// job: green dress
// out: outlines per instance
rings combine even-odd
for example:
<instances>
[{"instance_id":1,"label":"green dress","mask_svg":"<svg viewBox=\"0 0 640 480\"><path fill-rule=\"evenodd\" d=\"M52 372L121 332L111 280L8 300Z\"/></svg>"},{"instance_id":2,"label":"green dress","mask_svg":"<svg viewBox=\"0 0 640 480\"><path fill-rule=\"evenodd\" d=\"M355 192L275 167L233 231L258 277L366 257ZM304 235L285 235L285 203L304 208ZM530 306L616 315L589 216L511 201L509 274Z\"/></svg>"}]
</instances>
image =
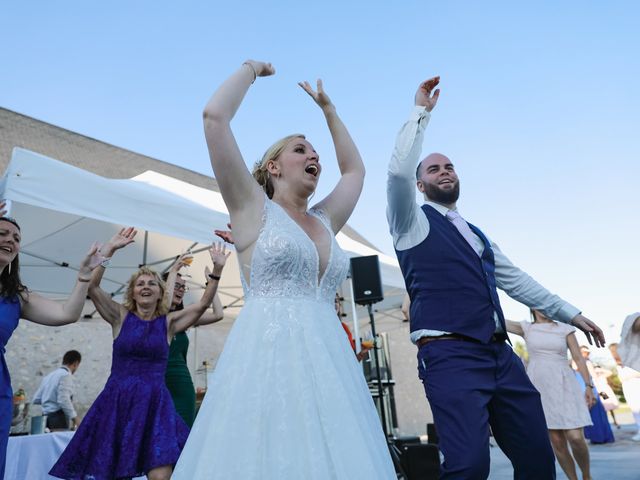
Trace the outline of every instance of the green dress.
<instances>
[{"instance_id":1,"label":"green dress","mask_svg":"<svg viewBox=\"0 0 640 480\"><path fill-rule=\"evenodd\" d=\"M165 379L166 384L171 394L177 412L182 417L190 428L193 424L195 417L196 394L190 373L187 366L186 360L189 344L189 340L186 333L180 332L173 337L170 347Z\"/></svg>"}]
</instances>

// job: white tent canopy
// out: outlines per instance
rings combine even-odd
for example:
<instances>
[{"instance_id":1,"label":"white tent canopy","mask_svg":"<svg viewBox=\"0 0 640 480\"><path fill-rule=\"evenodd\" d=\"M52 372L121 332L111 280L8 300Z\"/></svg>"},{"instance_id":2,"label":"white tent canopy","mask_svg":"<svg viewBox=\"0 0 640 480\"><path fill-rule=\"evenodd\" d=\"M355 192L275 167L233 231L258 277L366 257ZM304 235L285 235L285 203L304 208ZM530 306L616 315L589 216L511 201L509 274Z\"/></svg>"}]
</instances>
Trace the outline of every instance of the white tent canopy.
<instances>
[{"instance_id":1,"label":"white tent canopy","mask_svg":"<svg viewBox=\"0 0 640 480\"><path fill-rule=\"evenodd\" d=\"M135 243L118 253L105 274L102 286L117 297L131 274L142 263L161 271L166 270L176 256L187 249L197 252L189 273L190 296L197 296L204 283L203 267L208 264L208 255L202 252L214 238L213 229L227 229L228 212L220 194L150 170L132 179L108 179L27 150L16 148L0 185L0 197L8 201L11 216L17 218L22 230L21 273L23 281L31 289L53 298L67 296L75 280L77 265L93 241L105 241L122 226L133 225L140 231ZM339 232L337 239L342 248L352 256L379 255L384 290L397 296L404 290L404 283L396 260ZM241 306L242 292L237 264L234 258L225 270L220 292L223 304L230 307Z\"/></svg>"}]
</instances>

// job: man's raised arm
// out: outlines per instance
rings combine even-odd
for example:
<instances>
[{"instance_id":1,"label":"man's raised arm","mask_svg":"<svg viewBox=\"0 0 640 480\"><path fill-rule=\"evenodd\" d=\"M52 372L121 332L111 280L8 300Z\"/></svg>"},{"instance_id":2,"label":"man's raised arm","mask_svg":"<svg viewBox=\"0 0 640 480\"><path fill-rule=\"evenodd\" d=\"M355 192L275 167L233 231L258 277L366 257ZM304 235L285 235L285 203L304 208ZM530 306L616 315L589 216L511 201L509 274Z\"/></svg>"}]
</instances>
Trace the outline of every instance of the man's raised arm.
<instances>
[{"instance_id":1,"label":"man's raised arm","mask_svg":"<svg viewBox=\"0 0 640 480\"><path fill-rule=\"evenodd\" d=\"M419 86L415 96L415 106L409 118L398 134L389 166L388 173L387 195L388 199L387 216L391 233L396 241L398 237L409 232L415 222L416 216L415 188L416 178L415 173L422 147L424 132L430 118L430 113L438 101L440 90L435 88L439 82L439 77L434 77L423 82Z\"/></svg>"}]
</instances>

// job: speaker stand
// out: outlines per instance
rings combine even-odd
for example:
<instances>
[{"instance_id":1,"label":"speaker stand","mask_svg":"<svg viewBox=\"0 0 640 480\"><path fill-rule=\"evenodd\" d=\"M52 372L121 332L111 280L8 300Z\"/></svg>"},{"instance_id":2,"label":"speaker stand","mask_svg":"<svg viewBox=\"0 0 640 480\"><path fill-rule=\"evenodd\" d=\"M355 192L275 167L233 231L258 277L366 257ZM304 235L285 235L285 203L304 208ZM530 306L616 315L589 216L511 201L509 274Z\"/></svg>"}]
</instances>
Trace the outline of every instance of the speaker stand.
<instances>
[{"instance_id":1,"label":"speaker stand","mask_svg":"<svg viewBox=\"0 0 640 480\"><path fill-rule=\"evenodd\" d=\"M372 336L374 340L374 355L376 370L377 389L381 420L383 432L385 437L398 479L404 480L408 478L405 473L400 459L401 453L393 441L387 428L386 412L384 398L384 389L380 367L380 359L378 341L375 326L375 321L371 302L366 304L369 316Z\"/></svg>"},{"instance_id":2,"label":"speaker stand","mask_svg":"<svg viewBox=\"0 0 640 480\"><path fill-rule=\"evenodd\" d=\"M380 359L378 342L373 312L371 303L367 303L367 308L370 320L371 331L374 342L374 356L376 368L376 373L378 396L383 430L385 438L389 439L389 433L387 427L386 414L384 400L384 388L382 383L382 379L380 367Z\"/></svg>"}]
</instances>

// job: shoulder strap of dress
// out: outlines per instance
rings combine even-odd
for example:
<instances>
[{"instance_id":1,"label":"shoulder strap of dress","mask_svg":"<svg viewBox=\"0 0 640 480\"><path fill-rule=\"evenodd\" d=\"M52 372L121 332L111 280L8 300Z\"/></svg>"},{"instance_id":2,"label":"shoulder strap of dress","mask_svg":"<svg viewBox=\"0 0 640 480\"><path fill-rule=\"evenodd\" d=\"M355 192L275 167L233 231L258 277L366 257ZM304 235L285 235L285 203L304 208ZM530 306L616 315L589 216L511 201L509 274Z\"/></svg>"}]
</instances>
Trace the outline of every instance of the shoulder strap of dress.
<instances>
[{"instance_id":1,"label":"shoulder strap of dress","mask_svg":"<svg viewBox=\"0 0 640 480\"><path fill-rule=\"evenodd\" d=\"M323 209L316 207L312 207L309 211L309 213L317 217L330 232L332 232L332 229L330 220Z\"/></svg>"}]
</instances>

